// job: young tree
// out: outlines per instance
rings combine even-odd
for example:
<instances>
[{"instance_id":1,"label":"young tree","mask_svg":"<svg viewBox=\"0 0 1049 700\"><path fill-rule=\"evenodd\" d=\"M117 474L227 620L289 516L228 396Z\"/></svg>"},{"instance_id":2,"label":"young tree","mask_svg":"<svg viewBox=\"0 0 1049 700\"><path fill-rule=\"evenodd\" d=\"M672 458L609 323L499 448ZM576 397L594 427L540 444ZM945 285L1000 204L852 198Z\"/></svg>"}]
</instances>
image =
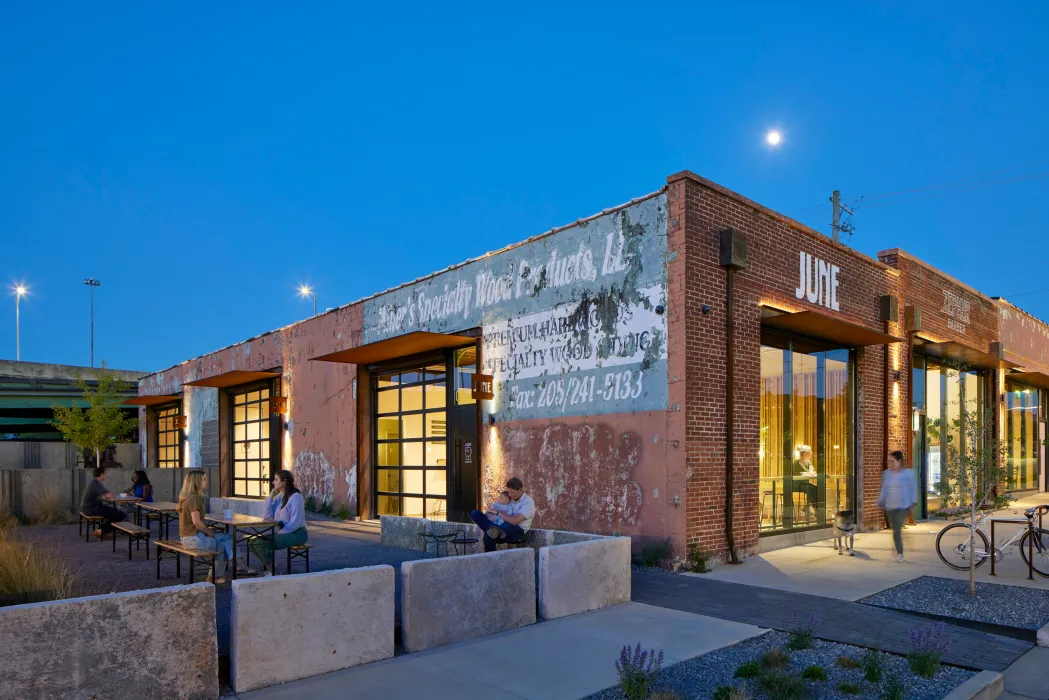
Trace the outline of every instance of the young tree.
<instances>
[{"instance_id":1,"label":"young tree","mask_svg":"<svg viewBox=\"0 0 1049 700\"><path fill-rule=\"evenodd\" d=\"M104 361L99 371L96 386L92 387L78 375L75 383L82 392L86 408L51 405L55 417L50 423L59 430L65 439L83 449L94 450L96 457L96 465L101 466L102 462L101 453L109 446L127 437L138 425L138 418L129 418L121 407L120 393L128 391L131 387L114 372L107 370Z\"/></svg>"},{"instance_id":2,"label":"young tree","mask_svg":"<svg viewBox=\"0 0 1049 700\"><path fill-rule=\"evenodd\" d=\"M975 581L976 547L979 541L976 534L977 516L980 510L997 503L996 488L1002 481L1005 475L1004 463L1005 447L995 434L994 409L970 410L963 404L959 406L958 417L950 422L947 450L947 461L944 479L946 489L950 491L953 500L968 509L968 522L970 534L969 591L973 596L976 592ZM991 550L986 556L994 556L994 542L991 542Z\"/></svg>"}]
</instances>

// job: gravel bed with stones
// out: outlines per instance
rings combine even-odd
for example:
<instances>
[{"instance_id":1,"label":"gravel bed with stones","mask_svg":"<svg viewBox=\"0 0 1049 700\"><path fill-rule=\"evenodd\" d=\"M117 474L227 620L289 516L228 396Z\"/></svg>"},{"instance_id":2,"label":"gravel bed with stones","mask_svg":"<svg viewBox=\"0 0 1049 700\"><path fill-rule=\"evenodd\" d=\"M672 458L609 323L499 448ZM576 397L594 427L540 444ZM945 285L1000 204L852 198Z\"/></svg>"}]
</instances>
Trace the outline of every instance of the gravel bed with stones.
<instances>
[{"instance_id":1,"label":"gravel bed with stones","mask_svg":"<svg viewBox=\"0 0 1049 700\"><path fill-rule=\"evenodd\" d=\"M906 700L939 700L975 674L971 671L944 665L931 680L922 678L911 672L905 658L881 652L877 653L883 668L883 679L881 683L866 682L862 668L843 668L837 665L837 659L844 655L861 661L865 650L854 646L813 639L812 648L790 653L789 673L796 676L809 666L819 665L828 673L828 679L822 682L806 681L807 700L840 699L880 700L885 680L895 674L905 689ZM763 652L784 646L789 635L779 632L771 632L665 668L658 677L656 689L673 693L682 700L710 700L719 686L733 684L739 686L743 682L733 678L734 671L745 662L758 659ZM622 700L625 696L616 688L610 688L591 696L591 700ZM757 679L746 681L748 693L755 700L768 698L761 691ZM847 693L837 690L843 682L857 685L859 693Z\"/></svg>"},{"instance_id":2,"label":"gravel bed with stones","mask_svg":"<svg viewBox=\"0 0 1049 700\"><path fill-rule=\"evenodd\" d=\"M674 575L677 573L660 567L649 567L639 564L632 564L632 569L633 571L663 575Z\"/></svg>"},{"instance_id":3,"label":"gravel bed with stones","mask_svg":"<svg viewBox=\"0 0 1049 700\"><path fill-rule=\"evenodd\" d=\"M1025 629L1038 629L1049 622L1049 591L1015 586L977 582L975 596L968 593L968 581L924 576L865 598L859 602L872 605L952 617Z\"/></svg>"}]
</instances>

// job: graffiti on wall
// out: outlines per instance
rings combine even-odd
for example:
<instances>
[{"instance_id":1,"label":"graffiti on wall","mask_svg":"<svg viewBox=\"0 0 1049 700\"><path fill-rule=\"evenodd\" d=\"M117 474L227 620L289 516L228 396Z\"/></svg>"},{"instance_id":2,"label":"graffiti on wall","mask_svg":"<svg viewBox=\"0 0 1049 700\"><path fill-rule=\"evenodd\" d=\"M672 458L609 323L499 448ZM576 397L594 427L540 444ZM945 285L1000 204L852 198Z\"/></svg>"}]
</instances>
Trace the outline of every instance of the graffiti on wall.
<instances>
[{"instance_id":1,"label":"graffiti on wall","mask_svg":"<svg viewBox=\"0 0 1049 700\"><path fill-rule=\"evenodd\" d=\"M666 197L660 195L495 255L490 256L364 302L364 343L420 330L447 333L482 327L482 364L480 372L495 376L497 394L489 410L505 420L665 409L667 401L667 358Z\"/></svg>"},{"instance_id":2,"label":"graffiti on wall","mask_svg":"<svg viewBox=\"0 0 1049 700\"><path fill-rule=\"evenodd\" d=\"M525 480L526 489L536 502L540 522L560 528L605 532L629 531L638 525L644 497L635 473L642 455L642 440L638 434L630 431L618 433L606 424L569 426L561 423L540 428L517 428L499 431L504 461L501 473L489 473L486 477L486 489L489 495L497 494L508 477L518 476Z\"/></svg>"},{"instance_id":3,"label":"graffiti on wall","mask_svg":"<svg viewBox=\"0 0 1049 700\"><path fill-rule=\"evenodd\" d=\"M334 501L334 488L336 473L335 467L325 456L323 452L317 453L309 451L303 451L297 455L292 470L295 480L296 487L301 491L305 498L314 497L318 504Z\"/></svg>"}]
</instances>

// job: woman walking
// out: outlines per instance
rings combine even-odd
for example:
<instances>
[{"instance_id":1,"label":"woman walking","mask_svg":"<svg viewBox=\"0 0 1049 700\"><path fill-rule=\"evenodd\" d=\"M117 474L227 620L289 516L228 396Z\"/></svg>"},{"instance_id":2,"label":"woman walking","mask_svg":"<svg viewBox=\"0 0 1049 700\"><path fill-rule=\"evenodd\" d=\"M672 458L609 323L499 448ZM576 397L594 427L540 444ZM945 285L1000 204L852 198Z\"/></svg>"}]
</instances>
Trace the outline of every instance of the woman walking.
<instances>
[{"instance_id":1,"label":"woman walking","mask_svg":"<svg viewBox=\"0 0 1049 700\"><path fill-rule=\"evenodd\" d=\"M308 535L304 513L304 502L301 493L295 486L292 472L288 470L281 470L273 476L273 492L266 502L265 520L277 520L277 530L272 545L268 537L255 537L248 542L251 550L267 568L263 576L269 576L274 564L274 551L307 543Z\"/></svg>"},{"instance_id":2,"label":"woman walking","mask_svg":"<svg viewBox=\"0 0 1049 700\"><path fill-rule=\"evenodd\" d=\"M897 555L896 562L901 564L904 560L902 537L902 528L905 520L916 502L917 487L913 470L903 467L904 454L898 450L890 453L887 460L887 468L882 474L882 481L878 504L884 509L893 532L893 539Z\"/></svg>"}]
</instances>

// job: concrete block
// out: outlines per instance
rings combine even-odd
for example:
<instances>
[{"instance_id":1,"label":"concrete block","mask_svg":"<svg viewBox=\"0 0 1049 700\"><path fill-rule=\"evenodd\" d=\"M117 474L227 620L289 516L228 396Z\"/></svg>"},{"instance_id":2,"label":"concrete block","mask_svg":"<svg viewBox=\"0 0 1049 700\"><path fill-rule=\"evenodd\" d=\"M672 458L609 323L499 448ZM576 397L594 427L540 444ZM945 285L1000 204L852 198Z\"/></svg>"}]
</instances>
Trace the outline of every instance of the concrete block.
<instances>
[{"instance_id":1,"label":"concrete block","mask_svg":"<svg viewBox=\"0 0 1049 700\"><path fill-rule=\"evenodd\" d=\"M631 541L629 537L614 537L540 548L538 563L538 591L539 617L547 620L627 602L631 596Z\"/></svg>"},{"instance_id":2,"label":"concrete block","mask_svg":"<svg viewBox=\"0 0 1049 700\"><path fill-rule=\"evenodd\" d=\"M393 657L394 653L395 578L393 566L375 566L233 582L230 640L231 683L238 693L313 676Z\"/></svg>"},{"instance_id":3,"label":"concrete block","mask_svg":"<svg viewBox=\"0 0 1049 700\"><path fill-rule=\"evenodd\" d=\"M1005 688L1003 674L991 671L981 671L946 695L942 700L996 700L1003 693Z\"/></svg>"},{"instance_id":4,"label":"concrete block","mask_svg":"<svg viewBox=\"0 0 1049 700\"><path fill-rule=\"evenodd\" d=\"M1036 640L1038 646L1049 647L1049 624L1046 624L1037 631Z\"/></svg>"},{"instance_id":5,"label":"concrete block","mask_svg":"<svg viewBox=\"0 0 1049 700\"><path fill-rule=\"evenodd\" d=\"M257 517L265 517L265 501L257 499L235 498L213 498L210 499L210 512L216 513L220 513L227 509L239 514L249 515Z\"/></svg>"},{"instance_id":6,"label":"concrete block","mask_svg":"<svg viewBox=\"0 0 1049 700\"><path fill-rule=\"evenodd\" d=\"M536 621L535 552L527 547L490 553L406 562L401 565L401 606L402 638L405 649L414 652L496 633L532 624Z\"/></svg>"},{"instance_id":7,"label":"concrete block","mask_svg":"<svg viewBox=\"0 0 1049 700\"><path fill-rule=\"evenodd\" d=\"M162 699L175 697L194 700L218 698L218 668L214 585L200 583L192 585L104 595L0 608L0 698L20 698L78 700L113 698Z\"/></svg>"}]
</instances>

